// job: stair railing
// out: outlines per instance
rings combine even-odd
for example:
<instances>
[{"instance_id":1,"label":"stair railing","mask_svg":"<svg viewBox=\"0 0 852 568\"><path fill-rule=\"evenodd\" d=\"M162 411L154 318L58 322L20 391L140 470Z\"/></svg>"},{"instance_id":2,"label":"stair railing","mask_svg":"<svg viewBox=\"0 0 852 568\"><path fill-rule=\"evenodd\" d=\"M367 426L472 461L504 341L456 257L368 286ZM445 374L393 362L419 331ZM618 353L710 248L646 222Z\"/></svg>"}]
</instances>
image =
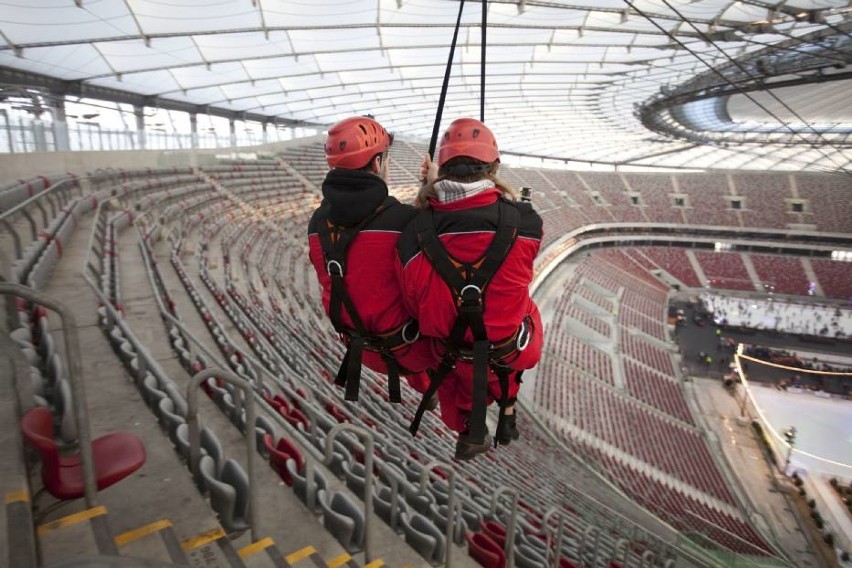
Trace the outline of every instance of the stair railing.
<instances>
[{"instance_id":1,"label":"stair railing","mask_svg":"<svg viewBox=\"0 0 852 568\"><path fill-rule=\"evenodd\" d=\"M225 369L207 368L193 376L187 388L186 398L187 402L187 420L189 432L190 458L190 468L194 477L200 477L199 465L200 459L200 426L198 418L198 394L200 384L210 378L216 378L227 382L243 391L247 416L246 420L245 435L247 451L249 486L249 519L252 542L256 542L259 537L259 496L256 465L257 457L256 447L257 441L255 430L256 418L255 401L250 383L229 370Z\"/></svg>"}]
</instances>

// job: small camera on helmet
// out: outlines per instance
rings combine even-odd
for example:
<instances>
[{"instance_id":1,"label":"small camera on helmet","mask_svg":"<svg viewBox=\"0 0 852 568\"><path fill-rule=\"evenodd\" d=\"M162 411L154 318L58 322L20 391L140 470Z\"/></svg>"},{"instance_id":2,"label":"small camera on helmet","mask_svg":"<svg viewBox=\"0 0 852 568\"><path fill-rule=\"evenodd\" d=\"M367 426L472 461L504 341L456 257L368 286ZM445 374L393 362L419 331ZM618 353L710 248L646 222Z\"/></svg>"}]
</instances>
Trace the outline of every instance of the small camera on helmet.
<instances>
[{"instance_id":1,"label":"small camera on helmet","mask_svg":"<svg viewBox=\"0 0 852 568\"><path fill-rule=\"evenodd\" d=\"M520 187L520 200L524 202L531 202L532 196L532 187Z\"/></svg>"}]
</instances>

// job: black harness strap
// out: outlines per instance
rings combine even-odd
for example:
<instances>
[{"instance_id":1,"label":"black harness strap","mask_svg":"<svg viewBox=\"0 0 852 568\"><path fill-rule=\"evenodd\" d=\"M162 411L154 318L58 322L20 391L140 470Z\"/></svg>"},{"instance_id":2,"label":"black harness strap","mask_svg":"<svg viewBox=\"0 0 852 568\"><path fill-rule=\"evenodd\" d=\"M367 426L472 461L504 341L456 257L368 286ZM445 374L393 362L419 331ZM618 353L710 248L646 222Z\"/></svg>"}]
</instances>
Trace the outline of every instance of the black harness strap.
<instances>
[{"instance_id":1,"label":"black harness strap","mask_svg":"<svg viewBox=\"0 0 852 568\"><path fill-rule=\"evenodd\" d=\"M336 226L327 221L319 224L318 233L326 262L326 268L331 280L329 316L336 331L349 337L347 350L337 374L336 384L345 386L345 400L357 402L360 385L363 351L368 346L380 353L387 366L389 396L390 402L401 402L399 378L400 367L391 353L391 344L390 339L378 337L367 331L354 303L345 288L344 281L348 249L360 231L387 209L382 205L354 227L344 227ZM347 312L355 329L350 329L343 325L341 317L343 308Z\"/></svg>"},{"instance_id":2,"label":"black harness strap","mask_svg":"<svg viewBox=\"0 0 852 568\"><path fill-rule=\"evenodd\" d=\"M500 198L498 202L498 223L494 237L484 255L472 263L465 263L451 257L438 237L431 211L424 211L414 220L419 245L437 273L449 287L456 303L457 316L446 342L446 350L441 362L430 376L430 384L419 405L409 429L412 435L416 434L429 400L437 391L447 374L453 369L462 349L466 347L465 336L469 328L473 337L472 353L473 375L472 409L468 421L469 437L473 443L482 443L486 434L485 422L488 390L488 370L490 365L501 380L502 407L508 395L508 379L510 370L492 361L492 347L488 339L483 317L485 292L491 280L507 256L517 237L520 215L517 209Z\"/></svg>"}]
</instances>

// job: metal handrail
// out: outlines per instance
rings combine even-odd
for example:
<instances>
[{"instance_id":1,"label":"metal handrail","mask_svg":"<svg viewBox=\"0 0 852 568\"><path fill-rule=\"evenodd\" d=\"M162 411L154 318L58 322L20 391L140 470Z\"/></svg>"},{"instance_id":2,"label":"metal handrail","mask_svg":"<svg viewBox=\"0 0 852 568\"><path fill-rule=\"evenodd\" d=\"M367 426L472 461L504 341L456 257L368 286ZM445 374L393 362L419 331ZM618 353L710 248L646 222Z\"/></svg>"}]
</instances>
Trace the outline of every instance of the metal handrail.
<instances>
[{"instance_id":1,"label":"metal handrail","mask_svg":"<svg viewBox=\"0 0 852 568\"><path fill-rule=\"evenodd\" d=\"M372 495L374 440L372 432L362 427L347 423L336 424L325 437L325 465L331 465L333 458L333 444L339 433L345 430L354 433L362 438L364 445L364 466L365 470L364 493L364 547L365 563L369 563L373 560L372 555L371 537L372 531Z\"/></svg>"},{"instance_id":2,"label":"metal handrail","mask_svg":"<svg viewBox=\"0 0 852 568\"><path fill-rule=\"evenodd\" d=\"M560 566L562 551L562 542L564 534L564 517L560 510L555 507L551 507L542 517L542 521L547 537L548 556L550 553L551 548L552 530L550 524L550 520L554 515L558 515L558 528L556 538L556 542L554 559L552 565L553 568L559 568Z\"/></svg>"},{"instance_id":3,"label":"metal handrail","mask_svg":"<svg viewBox=\"0 0 852 568\"><path fill-rule=\"evenodd\" d=\"M514 568L514 551L515 529L518 510L519 494L517 490L506 485L502 485L496 489L492 496L491 503L490 514L496 517L497 510L500 496L506 493L511 494L513 498L511 505L509 520L506 530L505 552L506 562L506 568Z\"/></svg>"},{"instance_id":4,"label":"metal handrail","mask_svg":"<svg viewBox=\"0 0 852 568\"><path fill-rule=\"evenodd\" d=\"M194 477L199 477L200 447L200 429L198 417L198 397L199 387L202 382L210 378L216 378L227 382L243 391L246 404L247 423L245 429L247 451L249 486L249 521L252 541L256 542L259 538L259 494L257 480L257 470L256 466L257 454L256 448L257 438L255 433L256 417L255 403L252 389L249 383L229 370L210 368L201 371L193 376L187 387L186 397L187 401L187 419L189 434L190 458L190 469Z\"/></svg>"},{"instance_id":5,"label":"metal handrail","mask_svg":"<svg viewBox=\"0 0 852 568\"><path fill-rule=\"evenodd\" d=\"M74 315L66 305L43 292L19 284L1 282L0 287L0 294L7 296L14 296L23 298L55 312L60 316L62 322L65 353L68 363L68 379L70 384L83 474L84 496L86 506L90 508L97 505L97 489L95 478L90 429L86 401L85 388L81 378L82 374L81 354L76 322Z\"/></svg>"},{"instance_id":6,"label":"metal handrail","mask_svg":"<svg viewBox=\"0 0 852 568\"><path fill-rule=\"evenodd\" d=\"M430 475L434 473L434 469L439 467L447 473L448 492L447 515L447 520L445 534L446 541L445 552L445 568L452 568L451 551L453 547L455 533L457 500L455 493L455 483L456 473L454 469L448 464L439 460L434 460L430 462L421 470L420 479L421 490L425 492Z\"/></svg>"},{"instance_id":7,"label":"metal handrail","mask_svg":"<svg viewBox=\"0 0 852 568\"><path fill-rule=\"evenodd\" d=\"M581 565L585 565L585 555L586 547L589 541L589 539L593 534L594 538L594 544L592 545L593 555L591 566L596 566L598 555L600 535L601 532L599 528L595 526L590 526L584 531L579 548L579 557Z\"/></svg>"}]
</instances>

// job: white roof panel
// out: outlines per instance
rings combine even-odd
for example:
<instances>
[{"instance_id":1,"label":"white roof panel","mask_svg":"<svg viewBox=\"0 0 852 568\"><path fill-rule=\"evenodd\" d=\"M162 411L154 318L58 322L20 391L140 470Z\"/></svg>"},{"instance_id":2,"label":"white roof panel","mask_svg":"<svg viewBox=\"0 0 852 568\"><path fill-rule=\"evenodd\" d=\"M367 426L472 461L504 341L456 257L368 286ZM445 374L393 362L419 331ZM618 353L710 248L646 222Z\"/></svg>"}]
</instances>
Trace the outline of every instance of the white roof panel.
<instances>
[{"instance_id":1,"label":"white roof panel","mask_svg":"<svg viewBox=\"0 0 852 568\"><path fill-rule=\"evenodd\" d=\"M148 46L143 39L136 39L123 41L99 42L94 44L97 49L107 61L112 69L118 72L126 72L141 68L148 69L153 69L203 63L201 55L189 37L177 37L173 38L158 38L150 41Z\"/></svg>"},{"instance_id":2,"label":"white roof panel","mask_svg":"<svg viewBox=\"0 0 852 568\"><path fill-rule=\"evenodd\" d=\"M12 51L0 51L0 64L14 68L32 71L56 77L65 80L76 80L85 78L95 75L108 74L112 71L106 62L91 44L78 44L71 46L28 48L23 50L21 58L15 57Z\"/></svg>"},{"instance_id":3,"label":"white roof panel","mask_svg":"<svg viewBox=\"0 0 852 568\"><path fill-rule=\"evenodd\" d=\"M192 33L244 28L256 28L261 26L260 12L249 2L220 1L214 2L207 0L127 0L131 6L138 22L145 34L182 33Z\"/></svg>"},{"instance_id":4,"label":"white roof panel","mask_svg":"<svg viewBox=\"0 0 852 568\"><path fill-rule=\"evenodd\" d=\"M144 95L155 95L164 90L173 90L179 88L173 76L173 73L167 70L160 70L158 71L146 72L123 75L120 79L114 76L102 77L87 81L92 84L116 89L120 90L137 92Z\"/></svg>"},{"instance_id":5,"label":"white roof panel","mask_svg":"<svg viewBox=\"0 0 852 568\"><path fill-rule=\"evenodd\" d=\"M0 66L60 79L194 104L252 112L267 116L327 124L353 113L375 112L388 127L408 136L430 135L459 3L453 0L84 0L78 8L73 0L4 0L0 25ZM708 72L696 55L712 66L729 65L720 48L735 58L818 31L833 32L842 40L851 30L846 0L733 1L729 0L632 0L635 10L622 0L550 0L489 3L487 48L486 117L506 152L533 153L569 159L581 156L614 162L654 154L644 162L665 165L732 167L758 163L767 167L791 167L789 149L782 146L719 148L707 146L683 150L695 143L647 129L634 114L634 106ZM444 113L447 118L479 114L481 3L466 3ZM837 82L821 84L818 98L792 94L787 106L826 119L849 116L848 85ZM830 164L819 150L796 148L795 167ZM782 128L778 120L799 120L776 104L771 117L748 116L749 122ZM798 20L791 10L821 10L829 25ZM732 33L710 46L694 30ZM766 19L773 5L774 31L741 25ZM756 116L753 104L735 99L731 107ZM770 53L786 53L784 45ZM694 54L677 45L684 42Z\"/></svg>"},{"instance_id":6,"label":"white roof panel","mask_svg":"<svg viewBox=\"0 0 852 568\"><path fill-rule=\"evenodd\" d=\"M81 8L64 0L9 0L3 3L3 15L0 19L3 34L14 44L68 41L78 41L87 42L94 38L122 36L138 33L132 16L123 2L111 1L103 2L85 2Z\"/></svg>"}]
</instances>

